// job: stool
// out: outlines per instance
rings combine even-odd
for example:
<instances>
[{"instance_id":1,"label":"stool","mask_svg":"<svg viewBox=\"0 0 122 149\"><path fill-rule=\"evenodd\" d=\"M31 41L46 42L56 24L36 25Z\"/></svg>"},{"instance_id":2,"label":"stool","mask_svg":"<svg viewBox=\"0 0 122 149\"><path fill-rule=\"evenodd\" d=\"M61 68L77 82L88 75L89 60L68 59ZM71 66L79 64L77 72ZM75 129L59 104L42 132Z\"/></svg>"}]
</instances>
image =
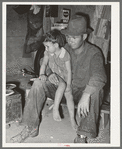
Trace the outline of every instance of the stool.
<instances>
[{"instance_id":1,"label":"stool","mask_svg":"<svg viewBox=\"0 0 122 149\"><path fill-rule=\"evenodd\" d=\"M110 105L108 104L103 104L101 108L100 114L102 123L102 128L104 129L105 128L107 124L110 119Z\"/></svg>"}]
</instances>

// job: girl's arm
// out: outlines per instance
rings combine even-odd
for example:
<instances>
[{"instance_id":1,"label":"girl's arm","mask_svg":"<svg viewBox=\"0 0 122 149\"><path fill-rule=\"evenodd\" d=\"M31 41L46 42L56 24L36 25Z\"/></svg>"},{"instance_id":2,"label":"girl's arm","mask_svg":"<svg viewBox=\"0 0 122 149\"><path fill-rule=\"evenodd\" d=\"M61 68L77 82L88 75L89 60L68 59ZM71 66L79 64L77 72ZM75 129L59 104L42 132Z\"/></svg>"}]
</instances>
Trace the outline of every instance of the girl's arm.
<instances>
[{"instance_id":1,"label":"girl's arm","mask_svg":"<svg viewBox=\"0 0 122 149\"><path fill-rule=\"evenodd\" d=\"M45 74L46 69L48 62L48 55L44 55L43 61L41 67L40 66L40 71L39 76L43 74Z\"/></svg>"},{"instance_id":2,"label":"girl's arm","mask_svg":"<svg viewBox=\"0 0 122 149\"><path fill-rule=\"evenodd\" d=\"M71 73L72 75L71 70L71 65L70 61L71 60L65 62L65 63L68 74L67 75L67 83L66 81L67 84L66 91L70 89L71 89L71 83L72 77Z\"/></svg>"}]
</instances>

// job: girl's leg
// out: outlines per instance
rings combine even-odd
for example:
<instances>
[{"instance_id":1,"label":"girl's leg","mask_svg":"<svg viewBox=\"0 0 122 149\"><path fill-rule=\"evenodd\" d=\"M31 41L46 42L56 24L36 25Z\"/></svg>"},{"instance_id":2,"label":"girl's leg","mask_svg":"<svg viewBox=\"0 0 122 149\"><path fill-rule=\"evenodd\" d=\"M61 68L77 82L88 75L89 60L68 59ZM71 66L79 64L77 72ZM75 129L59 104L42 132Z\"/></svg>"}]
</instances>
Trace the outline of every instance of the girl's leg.
<instances>
[{"instance_id":1,"label":"girl's leg","mask_svg":"<svg viewBox=\"0 0 122 149\"><path fill-rule=\"evenodd\" d=\"M54 104L53 111L53 117L55 121L61 121L61 119L59 111L59 105L63 96L66 86L66 84L60 77L59 79L58 77L59 81L58 87L55 94Z\"/></svg>"},{"instance_id":2,"label":"girl's leg","mask_svg":"<svg viewBox=\"0 0 122 149\"><path fill-rule=\"evenodd\" d=\"M71 124L74 130L78 129L77 128L77 125L75 119L75 113L74 115L75 111L73 97L71 91L68 92L64 92L66 93L64 94L67 102L67 105L69 112Z\"/></svg>"}]
</instances>

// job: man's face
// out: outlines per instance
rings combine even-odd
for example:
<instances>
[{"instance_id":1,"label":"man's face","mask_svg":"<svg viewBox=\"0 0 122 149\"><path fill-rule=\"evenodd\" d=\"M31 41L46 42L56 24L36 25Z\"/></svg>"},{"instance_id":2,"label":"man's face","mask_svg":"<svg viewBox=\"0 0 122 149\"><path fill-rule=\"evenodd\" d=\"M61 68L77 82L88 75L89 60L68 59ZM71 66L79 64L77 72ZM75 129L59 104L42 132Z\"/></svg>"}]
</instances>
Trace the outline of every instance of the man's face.
<instances>
[{"instance_id":1,"label":"man's face","mask_svg":"<svg viewBox=\"0 0 122 149\"><path fill-rule=\"evenodd\" d=\"M74 36L66 35L66 39L68 43L71 47L73 49L77 49L82 45L83 41L83 35L78 36Z\"/></svg>"}]
</instances>

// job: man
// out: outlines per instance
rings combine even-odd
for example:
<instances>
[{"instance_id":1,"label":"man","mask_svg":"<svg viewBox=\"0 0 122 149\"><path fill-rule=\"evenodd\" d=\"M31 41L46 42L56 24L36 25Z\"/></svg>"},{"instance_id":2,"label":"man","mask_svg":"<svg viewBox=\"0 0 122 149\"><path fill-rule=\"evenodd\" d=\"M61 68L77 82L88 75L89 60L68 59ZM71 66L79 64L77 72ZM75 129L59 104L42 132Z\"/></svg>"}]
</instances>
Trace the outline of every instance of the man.
<instances>
[{"instance_id":1,"label":"man","mask_svg":"<svg viewBox=\"0 0 122 149\"><path fill-rule=\"evenodd\" d=\"M62 33L66 35L68 46L66 46L71 56L72 62L72 71L73 81L72 79L73 92L74 100L75 104L78 104L77 112L78 112L79 117L81 117L80 125L77 130L77 136L74 141L76 143L86 143L88 138L95 138L97 135L100 105L101 105L103 96L103 88L106 82L106 77L103 58L101 51L96 47L85 41L86 37L87 39L87 34L91 33L93 31L89 28L87 28L87 21L85 17L86 16L79 15L75 15L69 23L67 29L63 30L62 29Z\"/></svg>"},{"instance_id":2,"label":"man","mask_svg":"<svg viewBox=\"0 0 122 149\"><path fill-rule=\"evenodd\" d=\"M83 16L75 15L69 22L67 29L62 30L62 33L66 35L66 38L68 43L65 47L69 52L71 56L72 74L72 86L74 102L77 106L77 111L80 118L80 124L77 130L77 136L74 141L76 143L87 143L87 138L95 138L97 135L100 105L101 105L103 96L103 88L106 82L106 75L105 73L103 57L101 52L96 46L92 45L86 41L87 34L91 33L91 29L87 28L87 19ZM23 118L23 122L26 126L23 131L16 136L12 138L12 142L22 142L28 137L34 137L38 135L40 121L39 117L44 103L47 97L54 99L56 88L54 84L58 81L55 74L51 74L46 82L39 81L38 79L35 81L29 93L27 102L24 109Z\"/></svg>"}]
</instances>

